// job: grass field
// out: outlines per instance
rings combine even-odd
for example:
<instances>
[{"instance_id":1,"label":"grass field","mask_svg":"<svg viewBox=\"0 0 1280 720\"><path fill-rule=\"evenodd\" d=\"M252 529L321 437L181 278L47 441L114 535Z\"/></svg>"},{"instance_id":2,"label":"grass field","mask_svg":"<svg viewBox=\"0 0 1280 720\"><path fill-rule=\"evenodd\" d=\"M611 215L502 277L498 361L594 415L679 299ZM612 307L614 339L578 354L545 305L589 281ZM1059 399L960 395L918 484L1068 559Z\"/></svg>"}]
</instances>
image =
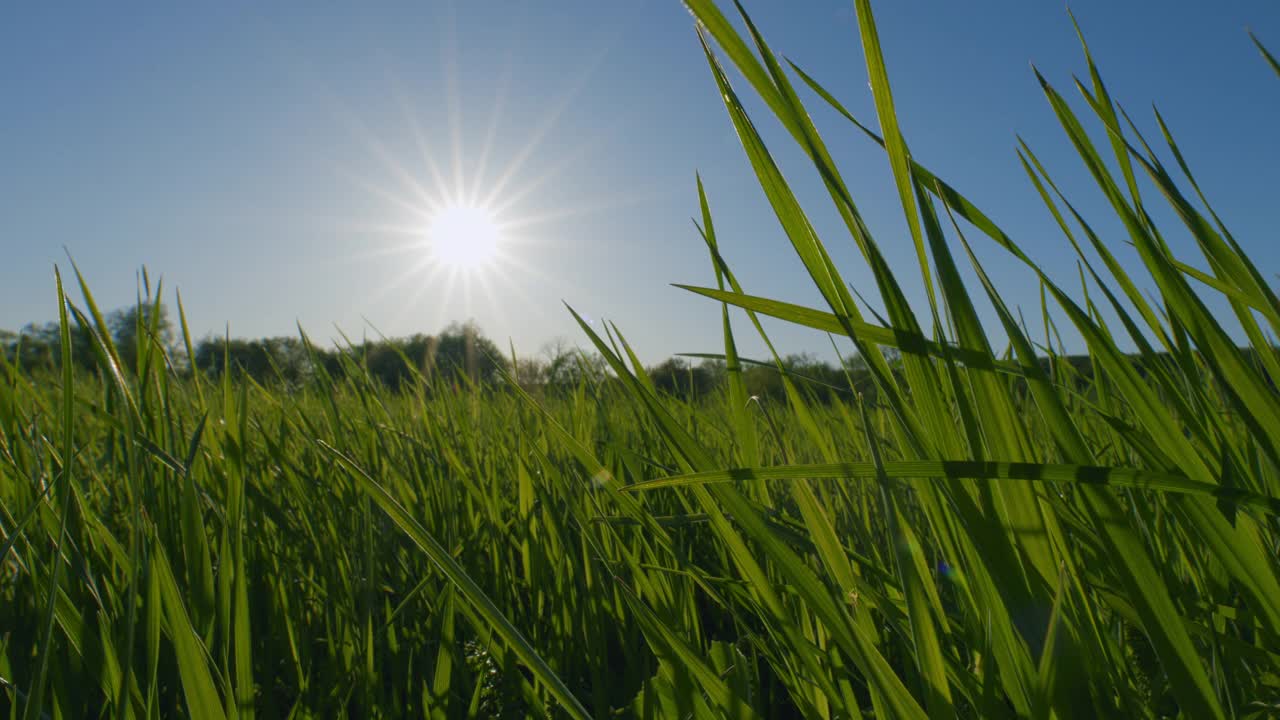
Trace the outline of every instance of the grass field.
<instances>
[{"instance_id":1,"label":"grass field","mask_svg":"<svg viewBox=\"0 0 1280 720\"><path fill-rule=\"evenodd\" d=\"M558 392L448 383L425 372L395 392L375 383L351 355L340 378L318 368L297 388L185 372L179 357L142 327L125 363L79 274L56 281L65 360L54 374L25 373L6 362L0 369L0 702L9 717L772 717L873 718L1276 717L1280 711L1280 358L1270 338L1280 333L1280 304L1267 278L1207 204L1162 120L1159 138L1143 137L1110 97L1094 65L1072 104L1043 78L1043 93L1126 234L1101 239L1056 188L1029 146L1019 148L1028 177L1082 262L1080 287L1058 287L995 221L913 159L899 129L869 3L856 3L877 118L854 119L811 78L773 54L752 25L740 36L709 0L689 0L733 126L785 233L827 305L808 309L748 294L719 255L712 206L699 183L699 220L717 285L693 290L725 306L723 327L708 328L729 366L723 393L687 401L658 393L617 328L582 325L584 339L611 364L612 376ZM762 332L762 314L850 339L865 359L875 393L824 396L784 375L787 403L755 402L743 387L734 337ZM887 154L920 266L889 268L799 97L834 106ZM820 174L849 237L819 239L735 94L749 90L759 96ZM969 249L994 242L1042 279L1043 300L1033 333ZM873 271L886 318L866 318L822 244L854 241ZM1092 372L1087 377L1059 358L1055 317L1085 340ZM97 371L86 374L70 362L71 332L92 328ZM920 271L929 290L927 307L909 306L897 279ZM1192 237L1203 259L1174 258L1165 236ZM974 308L986 302L1003 323L996 347ZM1159 229L1149 210L1171 206L1178 225ZM1226 299L1232 316L1211 313L1206 296ZM731 88L721 63L736 67L747 84ZM960 267L980 281L966 288Z\"/></svg>"}]
</instances>

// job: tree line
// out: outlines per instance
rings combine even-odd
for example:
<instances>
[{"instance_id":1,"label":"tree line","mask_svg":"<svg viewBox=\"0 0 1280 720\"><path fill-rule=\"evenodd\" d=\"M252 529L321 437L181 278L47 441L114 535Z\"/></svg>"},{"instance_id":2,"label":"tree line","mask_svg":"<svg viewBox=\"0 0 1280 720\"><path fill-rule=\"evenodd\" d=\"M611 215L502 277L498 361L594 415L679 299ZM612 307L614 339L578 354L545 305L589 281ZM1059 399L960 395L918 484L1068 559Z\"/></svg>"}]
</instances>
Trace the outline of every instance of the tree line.
<instances>
[{"instance_id":1,"label":"tree line","mask_svg":"<svg viewBox=\"0 0 1280 720\"><path fill-rule=\"evenodd\" d=\"M323 348L297 337L238 338L207 336L190 344L178 337L165 303L144 301L106 314L105 322L122 364L133 367L141 338L153 339L165 348L173 372L183 375L196 371L215 378L227 373L264 384L299 385L319 371L338 378L356 367L393 391L402 388L417 376L492 385L510 377L525 388L549 389L577 387L580 383L604 383L612 376L607 364L598 353L586 352L562 339L550 340L535 355L515 356L502 350L473 323L454 323L434 335L421 334L347 342L342 348ZM646 368L657 389L681 397L707 396L727 382L727 363L717 357L673 357ZM17 332L0 330L0 354L6 363L26 373L57 369L61 359L60 331L56 321L42 324L30 323ZM814 389L819 396L829 392L852 393L849 383L871 385L864 364L856 357L839 367L806 354L784 356L781 363L798 386ZM742 361L742 379L750 396L784 398L783 381L776 364L747 361ZM76 325L71 332L73 363L89 372L98 368L91 331Z\"/></svg>"},{"instance_id":2,"label":"tree line","mask_svg":"<svg viewBox=\"0 0 1280 720\"><path fill-rule=\"evenodd\" d=\"M297 337L276 337L253 339L208 336L187 346L186 341L178 342L166 305L159 302L144 302L106 314L104 322L122 364L131 369L136 361L140 337L150 336L164 348L175 373L189 373L195 370L213 378L229 372L238 377L250 377L259 382L295 384L322 370L333 377L349 370L343 356L366 368L370 375L393 389L400 388L415 373L467 378L482 383L494 382L510 365L498 348L473 324L452 324L437 335L415 334L407 337L360 341L340 350L314 346ZM6 362L25 372L57 369L62 359L60 331L56 321L43 324L29 323L17 332L0 330L0 349ZM72 361L85 371L97 368L92 334L87 328L76 326L71 329Z\"/></svg>"},{"instance_id":3,"label":"tree line","mask_svg":"<svg viewBox=\"0 0 1280 720\"><path fill-rule=\"evenodd\" d=\"M608 382L612 374L603 358L558 338L546 344L535 355L515 356L502 350L473 323L453 323L438 333L348 342L340 348L321 348L298 337L238 338L207 336L191 344L176 338L173 323L163 302L142 302L108 313L104 320L121 362L129 369L134 365L141 338L156 340L166 351L174 373L185 376L195 371L216 379L226 373L269 385L297 386L320 372L336 378L356 369L394 391L414 382L415 377L490 385L512 379L526 389L553 390ZM791 354L774 363L742 359L739 370L748 396L778 400L785 399L784 370L795 386L819 400L862 393L873 399L876 390L864 360L855 355L835 365L809 354ZM657 390L684 398L706 397L722 388L728 380L728 366L718 356L677 356L645 368ZM60 332L56 321L42 324L30 323L17 332L0 329L0 358L26 373L57 369L61 356ZM98 367L91 331L76 325L71 332L73 363L90 372ZM1075 355L1058 358L1070 364L1076 378L1085 379L1093 375L1088 356ZM885 351L891 367L901 366L897 351Z\"/></svg>"}]
</instances>

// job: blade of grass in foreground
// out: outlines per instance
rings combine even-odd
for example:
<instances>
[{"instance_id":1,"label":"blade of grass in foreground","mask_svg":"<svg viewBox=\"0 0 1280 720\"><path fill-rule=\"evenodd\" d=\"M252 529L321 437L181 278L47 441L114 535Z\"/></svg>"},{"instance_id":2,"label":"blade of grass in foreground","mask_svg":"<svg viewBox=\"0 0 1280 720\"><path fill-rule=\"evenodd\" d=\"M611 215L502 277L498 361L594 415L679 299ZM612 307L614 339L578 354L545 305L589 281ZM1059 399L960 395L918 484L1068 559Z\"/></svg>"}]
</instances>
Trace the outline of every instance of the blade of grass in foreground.
<instances>
[{"instance_id":1,"label":"blade of grass in foreground","mask_svg":"<svg viewBox=\"0 0 1280 720\"><path fill-rule=\"evenodd\" d=\"M1280 76L1280 63L1257 38L1251 31L1249 34L1250 38L1273 70Z\"/></svg>"},{"instance_id":2,"label":"blade of grass in foreground","mask_svg":"<svg viewBox=\"0 0 1280 720\"><path fill-rule=\"evenodd\" d=\"M923 682L927 708L931 718L955 718L955 710L946 675L946 663L943 657L939 627L946 629L946 618L935 586L924 559L924 550L902 512L892 482L886 472L879 447L864 402L859 407L866 440L883 501L883 508L894 545L898 574L906 597L915 659Z\"/></svg>"},{"instance_id":3,"label":"blade of grass in foreground","mask_svg":"<svg viewBox=\"0 0 1280 720\"><path fill-rule=\"evenodd\" d=\"M979 604L997 616L999 640L995 644L1004 687L1018 712L1028 712L1026 701L1034 670L1022 641L1009 631L1006 610L1036 602L1014 539L1000 527L1018 523L988 486L970 486L948 498L929 490L919 496L934 525L940 529L948 556L961 558L975 570L975 586L984 597ZM849 324L842 329L868 360L882 404L891 408L903 454L912 457L956 456L965 451L951 420L951 411L939 367L921 353L903 352L901 366L891 371L881 353ZM852 198L776 59L739 6L739 10L767 67L770 87L756 86L761 95L778 101L768 103L818 169L850 232L870 264L892 325L912 338L925 336L911 307L855 209ZM704 41L704 50L742 144L782 226L838 320L861 321L857 307L782 174ZM957 535L941 530L955 525L955 518L944 510L950 504L958 505L961 525L974 528L972 535ZM730 51L731 58L750 79L754 58ZM725 49L742 44L732 32L715 39ZM989 355L979 354L980 362L992 363ZM1042 637L1041 631L1031 628L1030 637ZM904 380L910 394L902 389L899 380ZM936 304L930 304L937 322Z\"/></svg>"},{"instance_id":4,"label":"blade of grass in foreground","mask_svg":"<svg viewBox=\"0 0 1280 720\"><path fill-rule=\"evenodd\" d=\"M784 634L800 654L799 658L811 665L816 661L801 639L796 637L793 624L771 579L744 540L748 537L757 543L796 594L830 633L833 639L866 677L869 688L896 717L924 719L927 715L867 633L853 622L844 608L838 605L824 582L768 525L746 498L733 488L721 485L707 487L693 486L695 497L708 515L717 535L728 547L735 563L774 622L785 629ZM635 376L581 316L571 310L580 327L610 364L633 400L649 413L683 466L692 470L711 467L712 461L705 448L678 423L641 380ZM818 664L818 672L826 676L831 670Z\"/></svg>"},{"instance_id":5,"label":"blade of grass in foreground","mask_svg":"<svg viewBox=\"0 0 1280 720\"><path fill-rule=\"evenodd\" d=\"M632 590L619 581L622 596L645 631L646 636L657 655L675 666L683 668L693 676L707 696L726 712L727 716L744 720L759 717L745 700L738 695L730 686L724 683L712 667L657 617Z\"/></svg>"},{"instance_id":6,"label":"blade of grass in foreground","mask_svg":"<svg viewBox=\"0 0 1280 720\"><path fill-rule=\"evenodd\" d=\"M61 500L62 510L57 535L54 541L47 603L41 634L36 674L25 705L23 715L24 720L32 720L41 717L45 686L50 660L53 654L53 634L55 611L59 590L59 578L65 551L63 544L67 537L67 528L72 502L72 464L75 458L74 445L74 401L72 351L67 302L60 273L55 266L55 277L59 311L59 335L61 347L62 382L63 459L61 473L62 496Z\"/></svg>"},{"instance_id":7,"label":"blade of grass in foreground","mask_svg":"<svg viewBox=\"0 0 1280 720\"><path fill-rule=\"evenodd\" d=\"M975 349L956 346L943 347L937 342L917 333L897 328L883 327L855 320L842 319L831 313L782 301L720 289L674 284L673 286L750 311L830 333L846 334L851 327L854 336L867 343L895 348L904 354L925 357L942 358L948 355L955 360L980 369L1001 369L1007 372L1019 372L1017 365L993 360L985 352Z\"/></svg>"},{"instance_id":8,"label":"blade of grass in foreground","mask_svg":"<svg viewBox=\"0 0 1280 720\"><path fill-rule=\"evenodd\" d=\"M315 441L350 472L357 484L388 516L431 560L473 606L478 614L556 699L570 716L582 720L586 720L592 716L540 655L443 546L438 543L422 525L416 521L389 492L342 452L321 440Z\"/></svg>"},{"instance_id":9,"label":"blade of grass in foreground","mask_svg":"<svg viewBox=\"0 0 1280 720\"><path fill-rule=\"evenodd\" d=\"M194 720L223 720L226 716L221 700L216 689L218 683L210 673L209 658L203 644L190 623L182 596L162 546L157 543L154 547L152 571L156 573L170 636L173 642L177 665L187 706L187 711Z\"/></svg>"},{"instance_id":10,"label":"blade of grass in foreground","mask_svg":"<svg viewBox=\"0 0 1280 720\"><path fill-rule=\"evenodd\" d=\"M752 419L748 412L749 401L743 380L743 369L732 330L727 303L722 305L722 320L725 350L726 376L729 387L728 399L730 412L736 427L737 439L741 446L740 456L750 463L758 462L757 439ZM722 292L725 288L725 275L720 266L715 260L718 256L717 240L710 207L701 177L697 176L696 181L703 224L698 228L712 256L718 287Z\"/></svg>"},{"instance_id":11,"label":"blade of grass in foreground","mask_svg":"<svg viewBox=\"0 0 1280 720\"><path fill-rule=\"evenodd\" d=\"M1163 472L1119 467L1013 462L957 460L953 461L914 460L910 461L887 461L883 463L884 472L891 478L922 480L933 478L956 480L967 478L1018 481L1039 481L1072 484L1099 485L1212 497L1280 516L1280 499L1238 488L1195 481L1182 476ZM639 482L626 486L626 491L637 492L692 485L757 480L779 480L872 478L877 475L875 462L849 462L821 464L797 464L749 468L732 468L675 475Z\"/></svg>"},{"instance_id":12,"label":"blade of grass in foreground","mask_svg":"<svg viewBox=\"0 0 1280 720\"><path fill-rule=\"evenodd\" d=\"M862 322L862 315L851 293L770 154L708 45L704 29L729 55L811 159L850 234L869 263L889 314L897 325L920 335L915 317L888 265L866 228L850 194L824 144L782 70L740 4L738 10L766 64L763 68L709 0L689 1L685 3L700 20L699 37L726 108L743 147L779 221L814 282L839 320ZM850 338L863 356L881 391L888 395L913 446L925 442L920 425L935 408L927 401L933 396L924 392L921 410L926 417L922 419L914 406L901 401L899 383L882 353L865 342L850 326L840 333ZM911 360L906 363L908 378L919 385L924 367Z\"/></svg>"}]
</instances>

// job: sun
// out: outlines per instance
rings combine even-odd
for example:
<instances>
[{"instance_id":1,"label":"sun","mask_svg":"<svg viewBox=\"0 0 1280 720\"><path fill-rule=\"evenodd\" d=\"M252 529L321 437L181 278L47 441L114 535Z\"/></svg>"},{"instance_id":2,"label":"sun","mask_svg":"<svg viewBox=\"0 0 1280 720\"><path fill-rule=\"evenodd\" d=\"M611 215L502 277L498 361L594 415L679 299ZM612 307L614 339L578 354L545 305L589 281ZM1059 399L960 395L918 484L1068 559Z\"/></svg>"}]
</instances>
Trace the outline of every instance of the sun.
<instances>
[{"instance_id":1,"label":"sun","mask_svg":"<svg viewBox=\"0 0 1280 720\"><path fill-rule=\"evenodd\" d=\"M428 245L433 259L451 270L476 271L493 264L497 258L502 242L502 230L493 212L486 207L466 204L450 204L437 211L431 219L427 234Z\"/></svg>"}]
</instances>

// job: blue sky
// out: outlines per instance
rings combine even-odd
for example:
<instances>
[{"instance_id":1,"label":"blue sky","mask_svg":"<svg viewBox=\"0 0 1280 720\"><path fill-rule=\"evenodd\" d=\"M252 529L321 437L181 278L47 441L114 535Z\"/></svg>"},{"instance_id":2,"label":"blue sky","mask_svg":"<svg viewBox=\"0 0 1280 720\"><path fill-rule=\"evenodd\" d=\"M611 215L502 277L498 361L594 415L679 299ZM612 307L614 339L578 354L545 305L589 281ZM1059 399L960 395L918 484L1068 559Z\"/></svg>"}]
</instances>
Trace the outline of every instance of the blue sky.
<instances>
[{"instance_id":1,"label":"blue sky","mask_svg":"<svg viewBox=\"0 0 1280 720\"><path fill-rule=\"evenodd\" d=\"M450 320L475 319L491 337L531 354L552 336L583 340L561 300L594 318L614 320L646 361L683 351L718 350L718 307L668 285L714 283L691 217L696 211L695 170L707 186L725 254L749 292L812 305L819 301L753 179L706 68L688 13L676 2L481 1L449 3L232 3L167 5L126 14L117 6L6 5L0 16L0 329L55 318L52 266L71 251L104 308L132 302L139 265L181 289L194 334L294 335L296 322L320 339L366 333L366 319L388 336L437 331ZM916 157L980 204L1063 282L1072 282L1074 261L1016 162L1015 133L1022 135L1122 257L1128 254L1038 89L1030 62L1074 100L1070 77L1086 70L1065 6L1057 2L896 0L875 5L904 133ZM1086 2L1072 4L1112 92L1153 135L1150 103L1157 102L1219 213L1269 277L1280 268L1274 225L1280 84L1244 34L1248 26L1274 49L1280 48L1280 6L1270 0ZM754 2L745 3L772 46L822 81L856 114L875 120L850 1ZM493 197L502 221L516 225L499 266L449 284L421 246L428 199L452 192L460 177L468 190ZM913 298L922 298L915 260L883 154L807 96L873 232ZM869 291L870 278L811 169L757 102L753 115L850 283ZM1013 304L1039 312L1035 281L1000 253L981 243L982 258ZM816 333L770 324L782 349L830 355L828 340ZM1175 233L1169 238L1180 258L1197 260L1191 241ZM763 347L739 324L741 346L757 355Z\"/></svg>"}]
</instances>

